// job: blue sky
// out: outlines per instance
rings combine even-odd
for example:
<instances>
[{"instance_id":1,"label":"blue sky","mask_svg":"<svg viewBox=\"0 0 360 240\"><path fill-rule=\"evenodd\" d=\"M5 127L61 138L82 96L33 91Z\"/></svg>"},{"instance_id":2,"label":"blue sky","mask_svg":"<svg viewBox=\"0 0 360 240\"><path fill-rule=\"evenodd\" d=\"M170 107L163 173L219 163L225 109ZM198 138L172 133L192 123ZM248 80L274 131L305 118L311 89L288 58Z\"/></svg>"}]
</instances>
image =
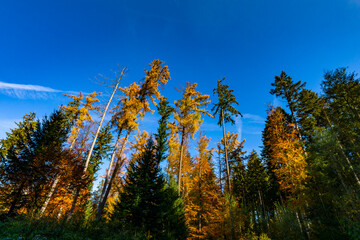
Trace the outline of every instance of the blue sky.
<instances>
[{"instance_id":1,"label":"blue sky","mask_svg":"<svg viewBox=\"0 0 360 240\"><path fill-rule=\"evenodd\" d=\"M0 139L26 113L33 111L40 117L51 112L67 100L61 93L103 91L103 89L89 80L100 73L108 76L120 65L127 66L129 70L123 85L140 80L144 77L144 70L153 59L163 60L169 67L172 79L162 92L172 102L182 96L174 89L184 87L187 81L198 83L198 91L211 95L217 80L226 77L227 84L233 89L240 104L238 108L244 116L235 126L229 126L228 130L240 132L242 139L246 139L245 149L249 151L254 148L259 150L267 105L272 101L283 106L282 100L276 100L269 94L270 84L283 69L296 80L306 81L309 88L320 92L320 85L324 71L338 67L347 66L352 71L360 72L360 0L271 0L219 0L105 1L10 1L5 0L0 2ZM215 120L206 118L202 130L214 142L218 142L222 133ZM147 116L141 127L155 131L157 115Z\"/></svg>"}]
</instances>

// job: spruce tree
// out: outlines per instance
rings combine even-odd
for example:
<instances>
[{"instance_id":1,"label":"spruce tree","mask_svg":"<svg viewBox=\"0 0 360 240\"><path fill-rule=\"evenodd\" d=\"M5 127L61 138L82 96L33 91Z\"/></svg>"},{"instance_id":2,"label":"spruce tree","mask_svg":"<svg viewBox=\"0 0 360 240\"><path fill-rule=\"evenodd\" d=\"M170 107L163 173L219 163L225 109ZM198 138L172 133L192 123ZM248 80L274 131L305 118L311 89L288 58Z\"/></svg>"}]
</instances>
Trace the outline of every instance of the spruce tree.
<instances>
[{"instance_id":1,"label":"spruce tree","mask_svg":"<svg viewBox=\"0 0 360 240\"><path fill-rule=\"evenodd\" d=\"M165 158L166 160L166 153L169 147L168 146L168 137L169 133L168 132L169 128L168 125L168 121L170 117L174 110L175 109L168 105L169 103L165 97L164 97L162 98L161 98L160 102L157 108L158 112L159 113L161 117L159 121L158 122L158 130L156 135L155 133L155 139L157 143L156 146L156 158L158 162L158 166Z\"/></svg>"},{"instance_id":2,"label":"spruce tree","mask_svg":"<svg viewBox=\"0 0 360 240\"><path fill-rule=\"evenodd\" d=\"M66 141L69 130L68 123L63 113L59 110L53 113L50 117L45 117L42 121L38 120L35 128L36 130L25 128L23 134L27 135L26 142L20 141L21 148L17 148L14 144L7 152L5 158L4 170L6 173L2 178L4 185L10 187L7 197L9 206L8 214L16 214L17 210L24 207L29 211L38 209L42 204L46 194L49 190L49 185L58 174L60 164L66 154L63 150L63 146ZM25 126L31 126L32 124L25 124Z\"/></svg>"},{"instance_id":3,"label":"spruce tree","mask_svg":"<svg viewBox=\"0 0 360 240\"><path fill-rule=\"evenodd\" d=\"M164 179L157 165L155 146L152 140L150 139L146 148L136 161L130 163L124 187L119 194L119 199L114 208L111 220L115 226L128 230L132 235L141 235L145 236L149 239L168 239L167 237L171 236L175 239L185 239L186 235L186 230L184 218L181 212L181 205L174 196L174 190L167 190ZM176 232L181 235L175 235L174 232ZM178 224L175 223L177 219Z\"/></svg>"},{"instance_id":4,"label":"spruce tree","mask_svg":"<svg viewBox=\"0 0 360 240\"><path fill-rule=\"evenodd\" d=\"M268 189L269 185L269 176L267 175L265 167L260 158L255 150L253 150L248 157L246 168L246 183L248 192L247 193L247 197L250 201L248 203L248 208L252 213L253 217L257 216L256 221L260 226L260 228L263 228L262 223L267 220L267 215L265 203L264 198L267 194Z\"/></svg>"},{"instance_id":5,"label":"spruce tree","mask_svg":"<svg viewBox=\"0 0 360 240\"><path fill-rule=\"evenodd\" d=\"M275 76L275 82L270 84L274 87L274 88L270 90L271 94L281 98L285 99L286 103L290 110L291 114L292 120L295 124L295 126L301 138L301 134L300 131L295 114L295 111L296 103L298 99L299 93L303 88L306 85L300 81L296 82L293 82L292 77L288 76L283 70L280 75L281 76Z\"/></svg>"},{"instance_id":6,"label":"spruce tree","mask_svg":"<svg viewBox=\"0 0 360 240\"><path fill-rule=\"evenodd\" d=\"M231 195L230 169L228 157L227 140L225 134L225 123L235 124L233 117L242 116L240 112L233 106L234 104L239 105L239 104L236 100L232 90L230 90L228 85L223 84L224 78L222 80L218 80L217 87L213 91L213 95L218 94L218 103L214 104L213 110L213 115L219 114L218 125L222 126L223 130L224 147L225 153L225 157L227 174L228 190Z\"/></svg>"}]
</instances>

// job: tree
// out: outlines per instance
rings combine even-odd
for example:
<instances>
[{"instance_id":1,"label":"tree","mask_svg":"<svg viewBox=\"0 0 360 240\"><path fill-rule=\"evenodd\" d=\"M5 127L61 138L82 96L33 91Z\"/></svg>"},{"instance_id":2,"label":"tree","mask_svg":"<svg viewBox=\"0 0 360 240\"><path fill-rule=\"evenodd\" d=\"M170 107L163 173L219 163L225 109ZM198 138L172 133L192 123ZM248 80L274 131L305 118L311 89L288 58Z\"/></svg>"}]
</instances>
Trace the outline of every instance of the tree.
<instances>
[{"instance_id":1,"label":"tree","mask_svg":"<svg viewBox=\"0 0 360 240\"><path fill-rule=\"evenodd\" d=\"M209 112L202 108L201 107L205 106L210 103L209 95L204 95L196 91L197 83L191 84L187 81L187 86L183 93L183 98L179 100L175 101L176 110L174 116L175 120L177 121L177 125L174 123L172 124L174 129L176 129L177 133L181 134L180 153L179 165L178 180L178 190L180 196L181 186L182 168L184 151L184 147L189 137L194 137L194 134L199 130L200 126L203 121L201 118L201 113L210 116L212 115Z\"/></svg>"},{"instance_id":2,"label":"tree","mask_svg":"<svg viewBox=\"0 0 360 240\"><path fill-rule=\"evenodd\" d=\"M159 104L157 107L157 109L161 117L159 121L158 120L158 125L157 134L155 134L156 146L157 151L156 152L156 158L158 162L158 165L164 160L166 159L166 152L168 149L168 137L169 133L168 132L169 128L168 125L168 121L170 117L174 110L175 109L168 105L169 103L165 97L162 97Z\"/></svg>"},{"instance_id":3,"label":"tree","mask_svg":"<svg viewBox=\"0 0 360 240\"><path fill-rule=\"evenodd\" d=\"M84 170L84 174L86 173L88 166L91 160L92 153L96 143L98 135L99 135L101 127L109 107L115 94L119 87L119 85L123 76L124 76L126 69L127 68L123 68L119 74L115 74L117 78L116 80L110 79L108 79L111 83L110 87L113 88L113 89L112 93L108 101L103 113L93 140L92 144L88 153L87 158L85 164Z\"/></svg>"},{"instance_id":4,"label":"tree","mask_svg":"<svg viewBox=\"0 0 360 240\"><path fill-rule=\"evenodd\" d=\"M2 179L4 186L12 186L16 188L8 192L7 200L10 204L8 214L16 214L16 211L23 208L27 211L35 211L40 208L44 200L47 201L45 193L51 191L48 187L50 182L58 175L60 167L67 153L63 149L63 145L66 141L69 130L64 114L60 111L55 111L49 118L45 117L42 121L38 120L35 128L32 118L24 117L25 123L17 125L21 128L12 131L24 140L13 142L16 143L6 152L6 161L4 167L5 174ZM21 146L19 149L16 142ZM7 140L11 140L11 134L10 136ZM26 138L21 137L25 134Z\"/></svg>"},{"instance_id":5,"label":"tree","mask_svg":"<svg viewBox=\"0 0 360 240\"><path fill-rule=\"evenodd\" d=\"M299 95L299 93L303 88L306 85L300 81L294 83L291 77L287 75L283 70L280 75L281 76L275 76L275 82L270 84L274 87L274 88L270 90L270 93L279 97L279 96L285 99L290 110L292 119L291 120L295 125L295 127L299 136L300 140L302 140L302 135L299 128L297 119L295 115L295 110Z\"/></svg>"},{"instance_id":6,"label":"tree","mask_svg":"<svg viewBox=\"0 0 360 240\"><path fill-rule=\"evenodd\" d=\"M266 171L265 167L260 158L255 150L253 150L248 157L246 168L245 179L247 187L247 194L248 204L248 208L252 213L255 219L254 222L257 221L260 225L262 221L267 220L266 206L265 205L264 197L267 193L269 186L269 178Z\"/></svg>"},{"instance_id":7,"label":"tree","mask_svg":"<svg viewBox=\"0 0 360 240\"><path fill-rule=\"evenodd\" d=\"M113 137L111 133L111 127L109 123L107 123L99 132L96 143L93 149L93 153L90 158L88 170L88 175L90 176L90 180L89 189L90 191L92 186L91 182L95 179L96 175L96 174L100 168L100 164L103 162L101 161L107 157L108 157L109 153L111 149L111 143L113 139Z\"/></svg>"},{"instance_id":8,"label":"tree","mask_svg":"<svg viewBox=\"0 0 360 240\"><path fill-rule=\"evenodd\" d=\"M227 141L225 134L225 123L229 123L234 124L235 122L233 118L234 116L236 117L240 115L242 117L241 113L233 106L233 104L240 105L236 100L232 90L228 90L229 86L222 83L225 79L224 77L222 80L218 80L217 87L213 91L213 95L218 94L218 103L215 104L212 110L214 115L219 114L218 125L222 126L223 130L224 147L225 153L225 157L227 173L228 190L231 194L230 171L228 160L228 156Z\"/></svg>"},{"instance_id":9,"label":"tree","mask_svg":"<svg viewBox=\"0 0 360 240\"><path fill-rule=\"evenodd\" d=\"M119 88L124 93L126 97L120 100L116 108L117 110L111 120L116 123L119 132L117 141L115 144L114 152L116 151L118 143L122 130L127 130L127 133L120 150L120 156L121 156L126 145L129 136L132 131L138 128L138 124L137 120L138 116L142 119L145 115L145 113L151 111L148 100L149 98L155 105L155 98L159 99L161 96L159 90L160 86L165 85L170 80L170 76L167 66L163 66L163 62L159 60L155 60L149 64L151 68L149 71L145 70L146 75L145 80L140 87L134 83L129 88ZM97 218L100 218L113 182L119 168L120 161L117 161L113 172L108 184L104 185L104 192L101 196L97 213ZM110 172L109 171L105 179L105 183L109 176ZM112 164L112 159L110 165Z\"/></svg>"},{"instance_id":10,"label":"tree","mask_svg":"<svg viewBox=\"0 0 360 240\"><path fill-rule=\"evenodd\" d=\"M180 235L176 236L169 232L179 230L186 230L182 216L180 214L179 222L175 229L169 229L169 220L175 216L167 214L172 213L174 207L165 208L164 203L169 203L165 187L165 182L157 166L157 161L155 155L156 150L154 144L150 139L144 152L138 156L137 160L130 163L124 187L120 194L119 199L115 206L111 221L116 225L131 232L134 235L142 234L149 239L166 239L169 235L177 239L185 239L185 235L186 231ZM174 224L173 218L171 223ZM172 205L176 204L173 201Z\"/></svg>"},{"instance_id":11,"label":"tree","mask_svg":"<svg viewBox=\"0 0 360 240\"><path fill-rule=\"evenodd\" d=\"M72 149L76 141L76 139L81 129L86 121L91 122L93 121L91 115L90 116L90 111L95 110L99 111L99 108L92 105L95 103L100 101L95 97L101 93L92 92L85 98L85 102L82 102L84 96L81 91L77 97L77 95L63 94L73 99L67 106L63 106L61 107L64 111L66 113L73 117L74 124L72 127L71 134L69 138L70 142L70 149Z\"/></svg>"},{"instance_id":12,"label":"tree","mask_svg":"<svg viewBox=\"0 0 360 240\"><path fill-rule=\"evenodd\" d=\"M333 71L329 71L325 73L324 80L322 83L322 88L324 93L324 97L328 106L324 113L327 118L329 126L336 135L344 158L345 158L347 166L354 177L355 183L360 187L360 179L357 166L360 164L360 146L359 148L360 140L360 112L359 108L360 102L360 80L356 78L356 73L347 73L345 68L340 68Z\"/></svg>"},{"instance_id":13,"label":"tree","mask_svg":"<svg viewBox=\"0 0 360 240\"><path fill-rule=\"evenodd\" d=\"M1 159L0 166L0 202L2 206L2 211L7 212L14 213L23 195L23 191L26 185L28 173L30 170L30 164L27 159L23 159L22 153L24 152L26 147L29 146L32 136L36 130L37 124L35 112L23 116L23 120L15 125L18 127L5 134L8 136L1 140L0 155Z\"/></svg>"},{"instance_id":14,"label":"tree","mask_svg":"<svg viewBox=\"0 0 360 240\"><path fill-rule=\"evenodd\" d=\"M268 135L265 143L269 148L270 156L270 163L273 167L273 171L280 185L280 189L294 197L304 188L304 184L307 177L305 169L306 169L307 164L305 160L304 153L298 136L291 123L287 122L283 110L279 107L274 109L270 109L269 113L267 133Z\"/></svg>"},{"instance_id":15,"label":"tree","mask_svg":"<svg viewBox=\"0 0 360 240\"><path fill-rule=\"evenodd\" d=\"M216 178L211 160L212 150L208 150L210 139L205 136L201 136L198 142L198 155L194 161L194 167L191 174L191 183L188 197L185 201L186 214L190 232L190 239L216 238L218 234L216 231L217 227L221 222L220 214L222 210L221 207L221 195L219 187L216 183Z\"/></svg>"}]
</instances>

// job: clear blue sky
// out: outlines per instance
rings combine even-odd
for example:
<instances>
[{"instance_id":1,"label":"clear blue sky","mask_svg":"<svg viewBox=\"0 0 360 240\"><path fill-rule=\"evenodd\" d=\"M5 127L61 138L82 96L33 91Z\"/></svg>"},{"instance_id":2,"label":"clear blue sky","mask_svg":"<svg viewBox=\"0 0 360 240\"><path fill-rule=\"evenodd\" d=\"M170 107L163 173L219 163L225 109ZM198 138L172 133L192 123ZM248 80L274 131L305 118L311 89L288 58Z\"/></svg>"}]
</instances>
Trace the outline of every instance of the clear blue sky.
<instances>
[{"instance_id":1,"label":"clear blue sky","mask_svg":"<svg viewBox=\"0 0 360 240\"><path fill-rule=\"evenodd\" d=\"M214 0L110 1L35 1L23 1L5 0L0 2L0 137L4 137L6 131L27 112L35 111L40 118L68 100L61 95L65 91L87 92L104 90L88 80L99 74L110 75L111 70L116 70L117 64L127 66L129 70L124 85L140 80L145 76L143 71L153 59L164 60L169 67L172 79L162 93L172 101L181 97L175 89L185 86L186 81L197 82L200 92L211 94L217 80L224 77L237 96L244 118L229 130L240 131L242 138L247 138L246 150L259 149L267 104L274 101L274 97L269 94L270 84L283 69L296 80L306 81L311 89L319 91L324 71L343 66L360 73L360 0L232 0ZM222 133L215 120L207 118L202 129L216 143ZM156 116L148 116L143 126L155 130Z\"/></svg>"}]
</instances>

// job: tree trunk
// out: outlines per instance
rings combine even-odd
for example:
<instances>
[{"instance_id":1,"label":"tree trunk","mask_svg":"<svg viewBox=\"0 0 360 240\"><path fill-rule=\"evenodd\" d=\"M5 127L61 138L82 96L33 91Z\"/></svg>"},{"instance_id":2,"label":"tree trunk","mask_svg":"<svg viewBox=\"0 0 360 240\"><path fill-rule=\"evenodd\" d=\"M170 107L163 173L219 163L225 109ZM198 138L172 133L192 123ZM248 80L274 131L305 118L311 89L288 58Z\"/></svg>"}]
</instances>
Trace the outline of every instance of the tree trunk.
<instances>
[{"instance_id":1,"label":"tree trunk","mask_svg":"<svg viewBox=\"0 0 360 240\"><path fill-rule=\"evenodd\" d=\"M113 162L115 157L119 142L120 142L120 138L122 130L121 128L120 130L117 139L115 143L114 149L112 154L110 162L107 173L105 177L103 188L101 193L99 202L101 202L103 199L105 192L109 179L111 171L111 166L112 168Z\"/></svg>"},{"instance_id":2,"label":"tree trunk","mask_svg":"<svg viewBox=\"0 0 360 240\"><path fill-rule=\"evenodd\" d=\"M98 127L93 141L87 157L84 170L84 173L86 173L91 156L99 133L103 122L109 107L116 92L120 83L121 79L124 74L125 69L123 68L120 75L119 79L118 79L113 91L102 115L102 117Z\"/></svg>"},{"instance_id":3,"label":"tree trunk","mask_svg":"<svg viewBox=\"0 0 360 240\"><path fill-rule=\"evenodd\" d=\"M227 146L227 142L225 133L224 116L223 110L221 111L222 119L223 135L224 142L225 158L227 170L227 174L228 188L229 193L231 196L231 186L230 175L230 171L228 159Z\"/></svg>"},{"instance_id":4,"label":"tree trunk","mask_svg":"<svg viewBox=\"0 0 360 240\"><path fill-rule=\"evenodd\" d=\"M220 151L221 149L220 144L218 149L219 151L219 179L220 191L223 192L222 181L222 176L221 178L222 173L221 164L221 155Z\"/></svg>"},{"instance_id":5,"label":"tree trunk","mask_svg":"<svg viewBox=\"0 0 360 240\"><path fill-rule=\"evenodd\" d=\"M179 165L178 182L178 194L180 197L181 187L181 179L182 167L183 155L184 141L185 135L184 137L185 132L185 128L183 126L182 133L181 143L180 150L180 158Z\"/></svg>"},{"instance_id":6,"label":"tree trunk","mask_svg":"<svg viewBox=\"0 0 360 240\"><path fill-rule=\"evenodd\" d=\"M355 170L352 165L350 161L345 153L344 148L341 143L336 134L335 135L336 139L338 144L339 144L340 150L351 170L355 178L358 185L360 186L360 180L355 171ZM325 109L323 107L323 110L325 114L325 116L331 130L333 130L333 128L329 118Z\"/></svg>"},{"instance_id":7,"label":"tree trunk","mask_svg":"<svg viewBox=\"0 0 360 240\"><path fill-rule=\"evenodd\" d=\"M60 180L61 176L59 172L56 176L56 177L51 187L51 188L46 197L46 199L39 213L38 214L37 219L40 219L44 213L48 205L53 194L54 193L59 180Z\"/></svg>"},{"instance_id":8,"label":"tree trunk","mask_svg":"<svg viewBox=\"0 0 360 240\"><path fill-rule=\"evenodd\" d=\"M110 192L112 184L116 176L118 170L120 166L121 158L122 155L124 150L127 143L128 138L131 132L131 130L128 130L127 134L120 150L119 156L120 160L119 158L116 163L115 168L111 177L108 185L105 191L105 195L104 195L102 200L99 204L97 211L96 218L100 218L103 212L103 210L107 201L108 196Z\"/></svg>"},{"instance_id":9,"label":"tree trunk","mask_svg":"<svg viewBox=\"0 0 360 240\"><path fill-rule=\"evenodd\" d=\"M24 187L25 183L23 182L18 189L15 195L15 197L11 204L10 208L8 212L8 215L10 215L14 214L15 208L16 210L16 205L20 197L22 191Z\"/></svg>"}]
</instances>

